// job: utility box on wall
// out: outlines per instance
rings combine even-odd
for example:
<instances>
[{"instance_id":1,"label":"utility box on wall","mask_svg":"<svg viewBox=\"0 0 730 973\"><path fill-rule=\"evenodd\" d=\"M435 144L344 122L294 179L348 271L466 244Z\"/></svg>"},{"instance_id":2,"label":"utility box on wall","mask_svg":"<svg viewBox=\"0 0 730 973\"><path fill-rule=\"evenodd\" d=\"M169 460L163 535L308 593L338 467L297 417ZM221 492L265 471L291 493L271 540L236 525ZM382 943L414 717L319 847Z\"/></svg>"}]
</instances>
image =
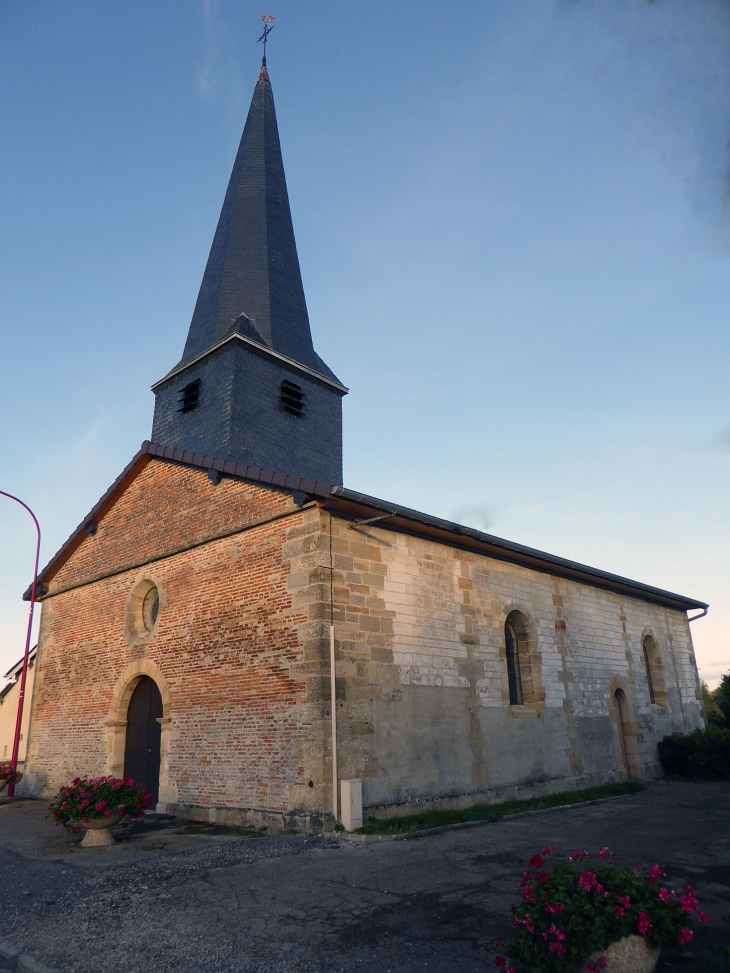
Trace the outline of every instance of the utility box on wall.
<instances>
[{"instance_id":1,"label":"utility box on wall","mask_svg":"<svg viewBox=\"0 0 730 973\"><path fill-rule=\"evenodd\" d=\"M341 795L342 823L347 831L352 831L362 826L363 822L362 803L362 779L357 779L341 780Z\"/></svg>"}]
</instances>

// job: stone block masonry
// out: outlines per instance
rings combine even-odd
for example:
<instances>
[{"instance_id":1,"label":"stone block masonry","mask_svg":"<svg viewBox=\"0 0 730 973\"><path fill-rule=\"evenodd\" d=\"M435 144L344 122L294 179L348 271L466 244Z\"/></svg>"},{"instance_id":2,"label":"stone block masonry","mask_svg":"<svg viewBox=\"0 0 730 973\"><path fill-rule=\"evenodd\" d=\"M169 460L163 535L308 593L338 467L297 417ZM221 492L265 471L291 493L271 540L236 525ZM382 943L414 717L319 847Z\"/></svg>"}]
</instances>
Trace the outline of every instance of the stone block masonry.
<instances>
[{"instance_id":1,"label":"stone block masonry","mask_svg":"<svg viewBox=\"0 0 730 973\"><path fill-rule=\"evenodd\" d=\"M358 528L333 518L334 583L339 683L340 777L363 778L363 803L373 814L401 813L430 802L450 806L524 793L557 790L625 778L619 734L624 733L631 776L652 777L661 773L655 744L666 734L702 726L703 712L689 627L684 613L373 525ZM529 668L530 692L523 705L510 705L505 642L505 621L515 611L527 622L530 659L523 664L523 690ZM667 689L665 706L650 702L641 641L650 633L660 646L660 676ZM621 726L613 697L618 688L626 692L631 721Z\"/></svg>"},{"instance_id":2,"label":"stone block masonry","mask_svg":"<svg viewBox=\"0 0 730 973\"><path fill-rule=\"evenodd\" d=\"M153 458L52 578L44 598L30 736L26 793L49 795L75 775L122 774L127 706L135 684L144 674L156 681L163 700L159 801L182 815L224 822L315 829L331 821L329 624L335 625L339 780L362 779L364 814L394 814L429 805L450 806L660 774L655 745L666 733L702 725L703 711L687 618L679 611L376 525L357 526L327 510L327 502L298 504L291 490L225 477L215 486L204 470ZM518 631L523 701L510 702L505 626L508 616ZM650 702L641 642L649 634L655 641L660 704ZM159 592L159 614L150 631L138 626L135 613L151 583ZM618 690L627 698L623 719L614 700Z\"/></svg>"}]
</instances>

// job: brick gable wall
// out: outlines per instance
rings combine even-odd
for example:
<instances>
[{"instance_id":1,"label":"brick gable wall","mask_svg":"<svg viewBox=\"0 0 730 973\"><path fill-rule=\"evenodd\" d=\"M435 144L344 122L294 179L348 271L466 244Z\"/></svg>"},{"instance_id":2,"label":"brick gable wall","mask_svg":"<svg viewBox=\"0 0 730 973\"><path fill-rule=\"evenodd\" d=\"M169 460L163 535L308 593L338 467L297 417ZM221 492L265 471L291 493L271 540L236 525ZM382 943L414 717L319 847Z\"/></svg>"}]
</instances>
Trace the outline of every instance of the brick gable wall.
<instances>
[{"instance_id":1,"label":"brick gable wall","mask_svg":"<svg viewBox=\"0 0 730 973\"><path fill-rule=\"evenodd\" d=\"M152 459L99 524L96 535L86 537L80 547L52 580L49 587L51 595L72 585L84 584L103 575L141 564L212 537L228 534L249 524L295 509L291 493L257 484L225 478L215 486L204 471L164 461Z\"/></svg>"},{"instance_id":2,"label":"brick gable wall","mask_svg":"<svg viewBox=\"0 0 730 973\"><path fill-rule=\"evenodd\" d=\"M292 573L292 560L309 557L321 534L317 508L297 509L289 492L225 478L215 487L204 472L155 461L147 467L53 581L43 606L39 675L35 692L28 788L48 795L77 774L102 774L110 771L108 737L113 716L115 686L141 664L163 687L169 740L160 797L171 804L248 808L279 814L320 802L324 778L323 743L315 730L322 721L321 673L307 689L312 673L322 670L326 642L310 604L322 594L306 570ZM142 581L153 581L161 594L158 621L150 636L134 637L128 623L130 593ZM159 553L216 534L228 535L160 558ZM123 570L123 566L155 555L147 565Z\"/></svg>"}]
</instances>

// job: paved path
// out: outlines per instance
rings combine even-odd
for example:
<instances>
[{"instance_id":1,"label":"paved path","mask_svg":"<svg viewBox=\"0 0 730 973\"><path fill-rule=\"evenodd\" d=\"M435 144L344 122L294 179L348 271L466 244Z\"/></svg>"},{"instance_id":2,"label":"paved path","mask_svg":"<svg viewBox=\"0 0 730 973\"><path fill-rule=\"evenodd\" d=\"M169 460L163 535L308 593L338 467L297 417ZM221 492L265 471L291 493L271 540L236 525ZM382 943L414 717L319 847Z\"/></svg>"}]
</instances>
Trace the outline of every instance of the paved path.
<instances>
[{"instance_id":1,"label":"paved path","mask_svg":"<svg viewBox=\"0 0 730 973\"><path fill-rule=\"evenodd\" d=\"M163 820L128 829L114 848L86 850L45 818L43 804L27 801L0 806L0 936L63 973L218 973L336 973L481 973L494 970L494 940L509 933L507 915L526 858L548 843L568 851L579 846L594 851L607 843L624 861L665 866L673 882L691 881L712 921L687 958L662 958L658 972L704 970L707 951L730 942L730 784L660 783L639 794L606 803L545 813L411 841L369 844L300 836L245 837Z\"/></svg>"}]
</instances>

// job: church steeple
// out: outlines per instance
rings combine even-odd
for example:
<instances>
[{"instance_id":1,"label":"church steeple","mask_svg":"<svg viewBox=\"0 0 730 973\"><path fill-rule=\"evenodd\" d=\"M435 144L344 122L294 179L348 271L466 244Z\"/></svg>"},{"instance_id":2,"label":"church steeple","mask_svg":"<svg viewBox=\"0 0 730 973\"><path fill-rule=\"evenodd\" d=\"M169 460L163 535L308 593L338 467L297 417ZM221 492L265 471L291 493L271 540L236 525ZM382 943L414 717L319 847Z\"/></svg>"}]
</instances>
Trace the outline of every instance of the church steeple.
<instances>
[{"instance_id":1,"label":"church steeple","mask_svg":"<svg viewBox=\"0 0 730 973\"><path fill-rule=\"evenodd\" d=\"M264 58L233 167L180 363L153 389L157 397L152 437L157 442L337 482L341 482L341 396L347 391L314 351L292 223L272 91ZM260 393L266 388L266 402L252 409L251 388L241 381L241 354L247 361L245 370ZM302 411L293 410L282 389L285 382L298 387L302 397ZM322 451L321 435L331 442L321 463L313 455ZM198 381L192 396L186 388Z\"/></svg>"},{"instance_id":2,"label":"church steeple","mask_svg":"<svg viewBox=\"0 0 730 973\"><path fill-rule=\"evenodd\" d=\"M264 344L317 371L322 367L313 347L292 222L281 151L273 95L265 63L262 63L203 278L182 359L185 363L235 331L236 320L244 313Z\"/></svg>"}]
</instances>

